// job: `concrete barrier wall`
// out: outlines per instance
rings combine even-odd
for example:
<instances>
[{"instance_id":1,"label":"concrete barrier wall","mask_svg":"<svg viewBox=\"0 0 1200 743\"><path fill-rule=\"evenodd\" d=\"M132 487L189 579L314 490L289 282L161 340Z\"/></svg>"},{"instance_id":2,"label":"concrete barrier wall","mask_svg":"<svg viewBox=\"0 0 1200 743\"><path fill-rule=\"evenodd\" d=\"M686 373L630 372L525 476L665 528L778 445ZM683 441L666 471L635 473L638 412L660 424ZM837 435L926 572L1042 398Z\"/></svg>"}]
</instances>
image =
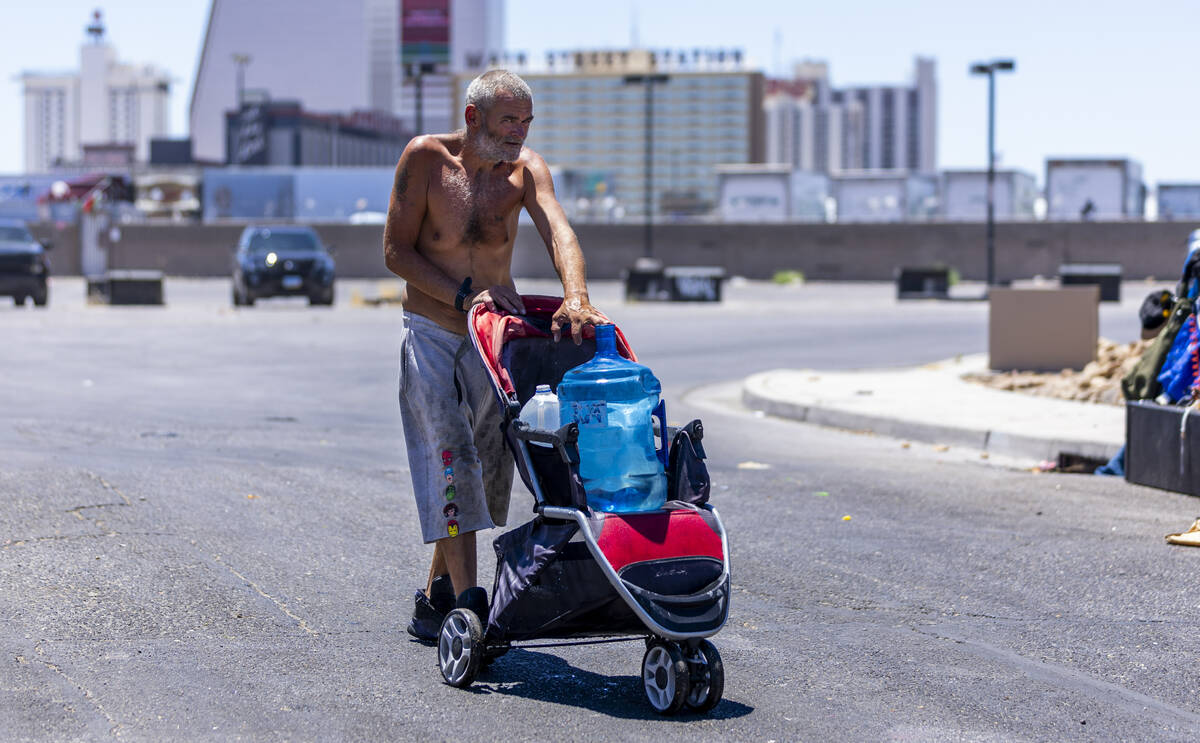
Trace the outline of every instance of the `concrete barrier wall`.
<instances>
[{"instance_id":1,"label":"concrete barrier wall","mask_svg":"<svg viewBox=\"0 0 1200 743\"><path fill-rule=\"evenodd\" d=\"M939 265L956 268L964 279L986 279L986 229L982 223L937 223L933 224L845 224L841 225L779 224L665 225L654 229L654 254L667 265L722 265L730 274L767 279L779 270L799 270L812 280L893 280L896 268ZM1182 268L1187 236L1197 223L1110 222L1106 223L1005 223L996 226L995 256L997 277L1001 280L1026 279L1035 275L1056 276L1062 263L1121 263L1125 278L1157 277L1175 280ZM614 277L643 253L643 228L635 225L577 225L576 230L587 257L589 277ZM553 276L537 233L529 229L518 234L516 275L536 277Z\"/></svg>"},{"instance_id":2,"label":"concrete barrier wall","mask_svg":"<svg viewBox=\"0 0 1200 743\"><path fill-rule=\"evenodd\" d=\"M81 273L79 242L79 231L78 227L73 226L62 229L56 229L53 225L43 224L30 224L29 228L35 239L43 243L50 242L52 246L49 253L50 269L51 275L62 275L77 276Z\"/></svg>"},{"instance_id":3,"label":"concrete barrier wall","mask_svg":"<svg viewBox=\"0 0 1200 743\"><path fill-rule=\"evenodd\" d=\"M941 265L957 269L964 279L984 280L986 273L985 225L976 223L882 224L726 224L662 224L654 228L654 254L668 266L708 265L724 267L729 274L759 279L771 277L777 270L798 270L814 280L893 280L896 268ZM996 267L999 280L1027 279L1035 275L1054 276L1062 263L1120 263L1126 280L1151 276L1173 282L1182 268L1186 237L1199 223L1171 222L1111 222L1057 223L999 223L996 228ZM176 276L227 276L230 272L232 248L244 224L122 225L120 241L109 246L109 268L157 269ZM591 279L615 279L643 253L644 227L636 224L576 224L575 229L583 247ZM340 277L389 278L382 256L382 225L316 224L323 241L334 248ZM554 277L554 269L535 229L524 224L518 232L514 258L514 276L533 278ZM56 243L52 257L55 274L79 274L78 230L35 226L38 237Z\"/></svg>"}]
</instances>

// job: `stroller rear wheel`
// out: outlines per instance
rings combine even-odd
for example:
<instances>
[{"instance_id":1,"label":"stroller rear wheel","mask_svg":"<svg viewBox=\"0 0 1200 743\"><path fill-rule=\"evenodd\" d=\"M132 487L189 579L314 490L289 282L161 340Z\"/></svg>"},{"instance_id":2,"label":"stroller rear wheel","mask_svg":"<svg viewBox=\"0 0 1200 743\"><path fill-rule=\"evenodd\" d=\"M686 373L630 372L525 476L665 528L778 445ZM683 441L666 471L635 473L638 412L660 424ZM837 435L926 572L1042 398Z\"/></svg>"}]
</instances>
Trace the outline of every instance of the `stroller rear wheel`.
<instances>
[{"instance_id":1,"label":"stroller rear wheel","mask_svg":"<svg viewBox=\"0 0 1200 743\"><path fill-rule=\"evenodd\" d=\"M642 664L642 677L644 690L651 705L660 715L671 715L680 710L688 698L690 687L690 677L688 665L685 661L681 649L676 643L659 640L651 642L644 656Z\"/></svg>"},{"instance_id":2,"label":"stroller rear wheel","mask_svg":"<svg viewBox=\"0 0 1200 743\"><path fill-rule=\"evenodd\" d=\"M446 615L441 626L438 641L438 661L441 672L446 683L454 687L465 688L474 681L480 670L485 652L483 641L482 623L475 613L466 609L455 609Z\"/></svg>"},{"instance_id":3,"label":"stroller rear wheel","mask_svg":"<svg viewBox=\"0 0 1200 743\"><path fill-rule=\"evenodd\" d=\"M692 710L698 712L708 712L722 699L724 682L723 665L720 655L713 643L707 640L703 640L693 646L688 646L685 651L685 657L690 673L690 690L685 704Z\"/></svg>"}]
</instances>

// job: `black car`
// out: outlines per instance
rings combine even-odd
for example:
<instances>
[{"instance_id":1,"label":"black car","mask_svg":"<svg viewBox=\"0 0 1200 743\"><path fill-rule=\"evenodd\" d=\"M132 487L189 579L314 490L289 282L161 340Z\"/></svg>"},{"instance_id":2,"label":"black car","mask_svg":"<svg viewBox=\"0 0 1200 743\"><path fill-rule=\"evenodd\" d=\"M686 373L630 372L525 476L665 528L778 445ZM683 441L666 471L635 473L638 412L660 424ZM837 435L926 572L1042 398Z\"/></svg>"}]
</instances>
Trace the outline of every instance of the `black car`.
<instances>
[{"instance_id":1,"label":"black car","mask_svg":"<svg viewBox=\"0 0 1200 743\"><path fill-rule=\"evenodd\" d=\"M239 306L253 305L257 299L278 296L307 296L311 305L332 305L334 298L335 263L314 230L308 227L285 225L281 226L251 226L244 230L234 251L232 302Z\"/></svg>"},{"instance_id":2,"label":"black car","mask_svg":"<svg viewBox=\"0 0 1200 743\"><path fill-rule=\"evenodd\" d=\"M17 306L23 305L27 298L32 298L35 305L44 307L48 301L48 287L47 282L50 266L45 252L48 247L35 240L22 221L0 218L0 296L11 296Z\"/></svg>"}]
</instances>

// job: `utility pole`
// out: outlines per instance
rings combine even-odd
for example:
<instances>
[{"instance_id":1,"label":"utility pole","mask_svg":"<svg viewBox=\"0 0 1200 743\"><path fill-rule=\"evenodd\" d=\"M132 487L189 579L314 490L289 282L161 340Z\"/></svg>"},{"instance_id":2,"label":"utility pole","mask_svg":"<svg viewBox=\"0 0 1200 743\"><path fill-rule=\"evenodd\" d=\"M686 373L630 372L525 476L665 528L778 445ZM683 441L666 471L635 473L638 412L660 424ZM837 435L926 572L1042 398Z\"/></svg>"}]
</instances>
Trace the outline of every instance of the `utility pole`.
<instances>
[{"instance_id":1,"label":"utility pole","mask_svg":"<svg viewBox=\"0 0 1200 743\"><path fill-rule=\"evenodd\" d=\"M436 66L431 62L414 62L406 65L406 73L414 82L415 104L415 136L424 133L423 110L423 76L435 72Z\"/></svg>"},{"instance_id":2,"label":"utility pole","mask_svg":"<svg viewBox=\"0 0 1200 743\"><path fill-rule=\"evenodd\" d=\"M645 168L644 199L645 222L644 245L644 258L653 258L653 89L655 84L665 84L670 80L670 76L665 74L636 74L624 76L623 81L626 85L645 85Z\"/></svg>"},{"instance_id":3,"label":"utility pole","mask_svg":"<svg viewBox=\"0 0 1200 743\"><path fill-rule=\"evenodd\" d=\"M236 69L236 103L239 113L244 103L244 70L251 60L251 55L240 53L234 53L232 56Z\"/></svg>"},{"instance_id":4,"label":"utility pole","mask_svg":"<svg viewBox=\"0 0 1200 743\"><path fill-rule=\"evenodd\" d=\"M987 285L989 289L996 284L995 267L995 227L994 213L995 149L994 143L995 123L995 72L1000 71L1014 71L1016 62L1010 60L995 60L989 63L975 63L970 68L970 74L988 75L988 143L986 239L986 261Z\"/></svg>"}]
</instances>

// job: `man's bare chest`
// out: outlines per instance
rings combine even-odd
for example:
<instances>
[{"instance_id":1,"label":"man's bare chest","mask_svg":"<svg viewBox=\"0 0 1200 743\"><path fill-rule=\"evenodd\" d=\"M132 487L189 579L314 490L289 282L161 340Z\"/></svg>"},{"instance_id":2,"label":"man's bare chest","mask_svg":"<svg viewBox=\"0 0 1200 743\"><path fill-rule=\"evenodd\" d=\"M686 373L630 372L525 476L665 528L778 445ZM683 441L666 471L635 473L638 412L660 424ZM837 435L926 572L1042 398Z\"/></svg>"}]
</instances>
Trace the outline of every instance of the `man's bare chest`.
<instances>
[{"instance_id":1,"label":"man's bare chest","mask_svg":"<svg viewBox=\"0 0 1200 743\"><path fill-rule=\"evenodd\" d=\"M462 171L446 168L431 186L430 206L447 237L469 244L504 244L511 240L512 224L521 204L522 187L513 174L498 173L482 174L472 178Z\"/></svg>"}]
</instances>

